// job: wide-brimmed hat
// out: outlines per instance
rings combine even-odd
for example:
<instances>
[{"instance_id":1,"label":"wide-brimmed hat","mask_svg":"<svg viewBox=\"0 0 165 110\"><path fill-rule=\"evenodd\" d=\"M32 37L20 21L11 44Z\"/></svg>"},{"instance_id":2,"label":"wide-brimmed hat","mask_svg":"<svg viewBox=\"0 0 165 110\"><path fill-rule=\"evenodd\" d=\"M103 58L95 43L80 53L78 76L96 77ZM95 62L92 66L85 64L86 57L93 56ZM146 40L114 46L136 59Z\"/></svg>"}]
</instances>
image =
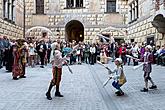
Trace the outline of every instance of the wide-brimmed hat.
<instances>
[{"instance_id":1,"label":"wide-brimmed hat","mask_svg":"<svg viewBox=\"0 0 165 110\"><path fill-rule=\"evenodd\" d=\"M22 38L16 40L18 48L19 47L21 47L23 45L25 44L23 43L27 41L24 39L20 39Z\"/></svg>"}]
</instances>

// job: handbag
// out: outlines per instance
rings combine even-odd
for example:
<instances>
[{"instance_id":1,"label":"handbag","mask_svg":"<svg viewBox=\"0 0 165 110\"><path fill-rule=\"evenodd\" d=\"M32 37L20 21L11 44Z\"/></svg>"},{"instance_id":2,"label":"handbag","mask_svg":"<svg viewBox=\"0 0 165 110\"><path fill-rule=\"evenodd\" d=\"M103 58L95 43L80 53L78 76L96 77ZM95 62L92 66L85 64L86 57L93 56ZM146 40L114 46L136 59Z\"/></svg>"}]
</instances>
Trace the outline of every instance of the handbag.
<instances>
[{"instance_id":1,"label":"handbag","mask_svg":"<svg viewBox=\"0 0 165 110\"><path fill-rule=\"evenodd\" d=\"M127 81L124 73L122 69L119 79L119 84L122 85L126 83Z\"/></svg>"}]
</instances>

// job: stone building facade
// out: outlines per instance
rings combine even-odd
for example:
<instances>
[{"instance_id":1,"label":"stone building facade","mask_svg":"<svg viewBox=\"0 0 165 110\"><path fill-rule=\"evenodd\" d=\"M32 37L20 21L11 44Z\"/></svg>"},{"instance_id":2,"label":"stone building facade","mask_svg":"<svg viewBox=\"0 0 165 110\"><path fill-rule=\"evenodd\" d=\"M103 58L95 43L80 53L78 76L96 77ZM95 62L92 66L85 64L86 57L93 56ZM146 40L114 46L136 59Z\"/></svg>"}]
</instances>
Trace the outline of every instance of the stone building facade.
<instances>
[{"instance_id":1,"label":"stone building facade","mask_svg":"<svg viewBox=\"0 0 165 110\"><path fill-rule=\"evenodd\" d=\"M43 32L48 32L49 36L53 39L55 39L59 37L64 40L70 41L72 40L90 42L95 37L97 33L101 32L105 36L110 37L108 36L113 36L117 40L125 39L128 42L132 42L134 41L139 43L144 42L148 43L152 41L157 43L161 45L165 43L164 31L164 27L163 23L165 22L163 16L165 16L165 0L25 0L26 8L26 32L27 30L26 37L30 37L37 38L43 36ZM23 31L23 0L0 0L0 34L15 37L22 37ZM13 10L14 14L10 14L12 12L12 8L9 11L9 16L6 17L9 19L6 19L4 12L8 12L7 9L4 11L5 7L4 6L4 1L9 1L10 4L13 4L14 8ZM45 27L43 28L35 28L29 31L28 30L36 26ZM104 30L108 27L110 27L109 30ZM46 31L48 28L50 31ZM12 5L8 6L12 7Z\"/></svg>"},{"instance_id":2,"label":"stone building facade","mask_svg":"<svg viewBox=\"0 0 165 110\"><path fill-rule=\"evenodd\" d=\"M127 0L108 0L110 1L104 0L45 0L41 3L36 0L26 0L26 25L27 29L28 29L34 26L41 26L49 28L54 34L55 35L57 35L57 31L60 35L61 39L64 39L69 41L74 40L80 40L91 41L96 35L98 33L105 28L112 26L120 29L124 28L123 29L124 32L126 30L127 18ZM110 32L105 31L104 34L107 36L112 35L116 37L114 38L124 39L124 36L119 32L115 30L114 30ZM41 29L36 29L27 34L27 36L33 36L37 37L38 36L42 36ZM40 10L40 8L37 10L37 5L41 4L44 3L44 10ZM109 8L106 6L110 5L114 8ZM41 12L45 12L43 13L38 13L39 9Z\"/></svg>"},{"instance_id":3,"label":"stone building facade","mask_svg":"<svg viewBox=\"0 0 165 110\"><path fill-rule=\"evenodd\" d=\"M23 21L22 23L23 19L23 1L21 0L0 0L0 35L3 36L8 36L10 38L20 38L24 36L22 36L23 34Z\"/></svg>"},{"instance_id":4,"label":"stone building facade","mask_svg":"<svg viewBox=\"0 0 165 110\"><path fill-rule=\"evenodd\" d=\"M165 38L163 33L165 33L165 27L161 32L156 29L153 24L154 18L159 14L156 12L160 11L164 11L163 12L161 12L165 14L165 7L164 7L165 0L129 0L128 3L128 14L129 18L127 28L128 33L128 37L131 41L135 41L141 43L141 42L145 42L149 44L149 43L154 42L158 45L163 45L165 42ZM164 18L164 22L165 24L165 20ZM160 7L162 8L157 8ZM164 6L162 6L163 4Z\"/></svg>"}]
</instances>

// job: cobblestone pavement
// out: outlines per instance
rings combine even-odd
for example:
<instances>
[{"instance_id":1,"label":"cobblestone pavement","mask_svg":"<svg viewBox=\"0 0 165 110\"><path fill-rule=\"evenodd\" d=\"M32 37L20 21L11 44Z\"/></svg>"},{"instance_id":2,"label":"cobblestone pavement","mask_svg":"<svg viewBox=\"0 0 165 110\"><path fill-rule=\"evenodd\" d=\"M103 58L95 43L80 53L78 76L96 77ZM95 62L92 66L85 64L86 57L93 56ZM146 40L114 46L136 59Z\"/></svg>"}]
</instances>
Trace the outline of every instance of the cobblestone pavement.
<instances>
[{"instance_id":1,"label":"cobblestone pavement","mask_svg":"<svg viewBox=\"0 0 165 110\"><path fill-rule=\"evenodd\" d=\"M70 74L67 68L67 67L64 66L63 73L63 77L61 87L61 92L64 96L64 98L60 98L54 97L54 89L52 90L52 94L53 100L51 101L46 99L45 94L47 90L48 84L52 76L51 71L51 66L49 66L43 69L38 67L34 68L27 68L27 77L26 79L22 79L15 81L16 80L11 80L11 73L7 73L3 71L5 70L0 70L0 110L108 110L105 104L103 99L100 94L98 89L93 79L92 79L88 65L75 65L70 67L73 69L74 74Z\"/></svg>"},{"instance_id":2,"label":"cobblestone pavement","mask_svg":"<svg viewBox=\"0 0 165 110\"><path fill-rule=\"evenodd\" d=\"M125 95L121 97L119 97L114 94L115 90L111 85L111 83L110 83L105 87L103 88L99 87L100 91L106 91L102 93L101 93L104 99L105 97L106 101L108 96L109 101L105 102L109 110L165 110L165 105L164 107L165 101L165 82L164 84L165 78L165 67L164 67L153 65L153 71L151 74L155 83L158 87L158 89L156 90L149 90L149 92L148 93L144 93L140 92L140 88L141 90L144 86L143 75L142 68L137 70L133 70L132 67L133 66L124 66L125 73L127 77L127 82L122 88L122 89L125 93ZM91 68L96 71L92 73L97 73L92 75L96 76L95 80L96 79L97 79L96 82L98 82L103 83L107 78L108 77L107 72L106 70L102 70L103 67L99 66L98 64ZM115 67L114 64L112 64L107 66L113 69ZM96 84L99 85L99 84L100 83ZM114 108L111 107L113 106Z\"/></svg>"},{"instance_id":3,"label":"cobblestone pavement","mask_svg":"<svg viewBox=\"0 0 165 110\"><path fill-rule=\"evenodd\" d=\"M153 67L153 71L152 75L153 79L158 86L158 90L151 90L147 93L141 93L140 90L143 86L143 74L141 69L134 71L131 66L124 66L126 76L128 81L122 88L126 95L121 97L115 96L115 89L111 85L112 80L107 86L103 88L102 85L107 78L108 77L107 72L103 67L97 64L95 65L88 65L84 64L82 65L74 65L70 67L73 69L74 74L70 74L66 66L63 67L63 73L61 85L61 92L65 97L61 98L54 97L54 89L52 90L52 94L53 100L50 101L46 99L45 94L50 80L52 76L51 71L51 65L48 66L43 69L38 67L33 68L27 67L27 79L20 79L16 81L12 80L11 73L6 73L4 69L0 69L0 110L60 110L165 110L165 85L164 81L165 77L164 73L165 67L158 66L154 65ZM114 68L114 64L112 63L107 66Z\"/></svg>"}]
</instances>

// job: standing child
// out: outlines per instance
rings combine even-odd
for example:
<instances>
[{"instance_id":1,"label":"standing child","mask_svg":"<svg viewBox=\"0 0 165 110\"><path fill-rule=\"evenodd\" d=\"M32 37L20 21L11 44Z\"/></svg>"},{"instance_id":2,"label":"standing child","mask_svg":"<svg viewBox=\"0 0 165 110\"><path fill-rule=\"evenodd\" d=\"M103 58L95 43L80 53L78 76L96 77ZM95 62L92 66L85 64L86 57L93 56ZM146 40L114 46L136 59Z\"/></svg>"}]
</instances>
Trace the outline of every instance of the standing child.
<instances>
[{"instance_id":1,"label":"standing child","mask_svg":"<svg viewBox=\"0 0 165 110\"><path fill-rule=\"evenodd\" d=\"M143 69L144 73L144 77L145 87L140 91L143 92L148 92L148 79L152 84L151 88L150 86L149 89L156 89L157 87L154 83L150 76L150 74L152 71L152 65L151 64L153 60L153 57L151 51L152 47L149 45L145 47L144 62Z\"/></svg>"},{"instance_id":2,"label":"standing child","mask_svg":"<svg viewBox=\"0 0 165 110\"><path fill-rule=\"evenodd\" d=\"M53 48L53 57L51 58L52 66L53 79L51 80L48 90L46 94L48 100L52 100L51 95L51 90L53 86L56 86L56 89L55 96L59 97L63 97L63 94L62 96L59 90L61 78L62 72L62 66L64 61L66 61L66 58L62 58L62 53L60 51L60 46L56 45L55 44L55 48L51 47Z\"/></svg>"},{"instance_id":3,"label":"standing child","mask_svg":"<svg viewBox=\"0 0 165 110\"><path fill-rule=\"evenodd\" d=\"M120 58L116 58L115 61L116 69L115 69L110 73L113 73L111 77L110 78L114 79L113 83L112 84L113 87L117 89L117 92L114 93L118 96L120 96L124 95L124 93L121 89L121 86L124 86L122 85L126 83L126 78L124 74L122 63L122 59Z\"/></svg>"}]
</instances>

